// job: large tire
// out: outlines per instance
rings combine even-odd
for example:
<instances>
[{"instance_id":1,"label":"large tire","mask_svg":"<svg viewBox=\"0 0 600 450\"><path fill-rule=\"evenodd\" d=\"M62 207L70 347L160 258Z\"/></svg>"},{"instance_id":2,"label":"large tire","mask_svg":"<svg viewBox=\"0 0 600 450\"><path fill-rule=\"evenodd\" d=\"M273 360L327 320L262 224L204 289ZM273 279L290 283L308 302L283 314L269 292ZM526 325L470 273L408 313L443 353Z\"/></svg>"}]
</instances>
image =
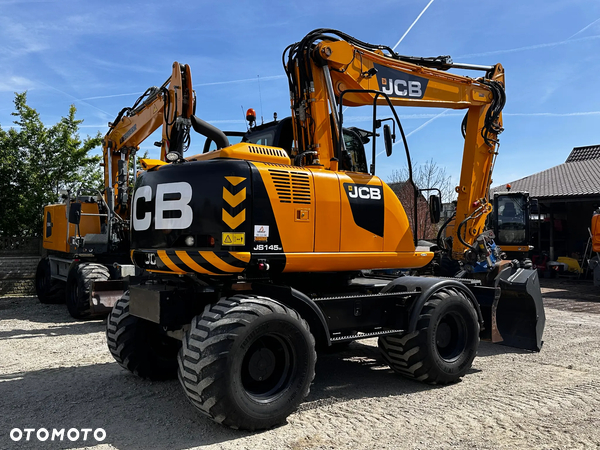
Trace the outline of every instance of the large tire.
<instances>
[{"instance_id":1,"label":"large tire","mask_svg":"<svg viewBox=\"0 0 600 450\"><path fill-rule=\"evenodd\" d=\"M185 335L179 357L179 379L190 402L203 413L215 421L237 429L253 430L266 429L283 423L309 393L310 385L314 377L316 357L315 342L308 325L296 311L265 297L246 296L238 295L207 306L202 315L193 318L190 330Z\"/></svg>"},{"instance_id":2,"label":"large tire","mask_svg":"<svg viewBox=\"0 0 600 450\"><path fill-rule=\"evenodd\" d=\"M69 313L74 318L79 320L87 318L91 315L90 292L93 281L106 281L111 277L108 268L103 265L95 263L80 263L72 266L68 273L66 287L66 302Z\"/></svg>"},{"instance_id":3,"label":"large tire","mask_svg":"<svg viewBox=\"0 0 600 450\"><path fill-rule=\"evenodd\" d=\"M51 278L51 270L50 263L48 258L42 258L39 262L36 271L35 285L37 296L41 303L46 304L50 304L65 303L65 285L62 281Z\"/></svg>"},{"instance_id":4,"label":"large tire","mask_svg":"<svg viewBox=\"0 0 600 450\"><path fill-rule=\"evenodd\" d=\"M471 366L476 354L479 343L479 321L474 307L468 298L460 290L453 288L442 288L428 299L421 311L415 332L404 335L392 335L379 338L379 347L384 358L393 370L406 377L431 384L445 384L455 382L463 376Z\"/></svg>"},{"instance_id":5,"label":"large tire","mask_svg":"<svg viewBox=\"0 0 600 450\"><path fill-rule=\"evenodd\" d=\"M108 318L106 334L108 347L115 360L124 368L142 378L153 380L162 380L173 379L177 377L177 355L181 346L180 341L164 334L158 324L130 315L129 310L129 293L128 291L117 301Z\"/></svg>"}]
</instances>

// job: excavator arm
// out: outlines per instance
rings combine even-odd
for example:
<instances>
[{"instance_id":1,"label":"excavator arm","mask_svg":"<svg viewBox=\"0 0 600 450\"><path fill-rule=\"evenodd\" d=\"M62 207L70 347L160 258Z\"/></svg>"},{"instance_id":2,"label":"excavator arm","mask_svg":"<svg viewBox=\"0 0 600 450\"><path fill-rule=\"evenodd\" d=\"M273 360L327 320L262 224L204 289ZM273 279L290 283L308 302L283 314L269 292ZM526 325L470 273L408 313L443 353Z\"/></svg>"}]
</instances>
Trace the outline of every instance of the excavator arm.
<instances>
[{"instance_id":1,"label":"excavator arm","mask_svg":"<svg viewBox=\"0 0 600 450\"><path fill-rule=\"evenodd\" d=\"M109 130L103 139L104 171L104 180L107 190L106 199L118 214L126 215L129 209L128 188L129 179L128 170L130 156L138 150L141 143L162 125L161 160L166 162L168 153L173 153L176 160L189 142L190 117L192 117L195 105L195 94L192 88L191 72L189 66L174 62L172 74L161 87L150 87L132 106L121 110L115 120L109 124Z\"/></svg>"},{"instance_id":2,"label":"excavator arm","mask_svg":"<svg viewBox=\"0 0 600 450\"><path fill-rule=\"evenodd\" d=\"M307 165L319 165L335 170L339 157L338 150L344 146L340 131L343 106L385 105L468 109L463 128L465 138L460 183L457 189L458 199L452 252L454 259L465 259L470 250L477 251L476 246L484 229L485 220L492 208L489 199L489 187L498 144L498 135L502 130L502 118L501 111L505 101L504 90L504 71L500 63L493 66L477 66L453 63L449 57L417 58L398 55L389 47L367 44L336 30L315 30L298 43L289 46L286 51L288 58L284 64L290 84L296 152L300 153L299 161L307 161ZM450 68L484 70L484 76L476 79L446 72ZM339 105L341 97L344 105Z\"/></svg>"}]
</instances>

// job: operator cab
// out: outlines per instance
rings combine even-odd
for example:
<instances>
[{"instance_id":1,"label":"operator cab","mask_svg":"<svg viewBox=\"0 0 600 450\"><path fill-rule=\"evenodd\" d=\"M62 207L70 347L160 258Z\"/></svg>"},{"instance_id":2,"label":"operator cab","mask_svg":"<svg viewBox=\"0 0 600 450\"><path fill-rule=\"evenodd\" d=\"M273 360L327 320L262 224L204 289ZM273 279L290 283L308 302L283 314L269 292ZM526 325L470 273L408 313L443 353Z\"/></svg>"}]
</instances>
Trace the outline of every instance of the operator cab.
<instances>
[{"instance_id":1,"label":"operator cab","mask_svg":"<svg viewBox=\"0 0 600 450\"><path fill-rule=\"evenodd\" d=\"M525 192L506 192L494 194L493 214L491 216L491 224L496 237L496 243L500 245L528 245L530 237L529 234L529 221L530 203L529 194Z\"/></svg>"},{"instance_id":2,"label":"operator cab","mask_svg":"<svg viewBox=\"0 0 600 450\"><path fill-rule=\"evenodd\" d=\"M243 142L261 145L276 147L284 149L288 155L292 156L293 138L293 126L291 117L287 117L279 121L276 120L253 127L246 132L232 131L224 131L231 145ZM343 155L340 164L340 168L347 171L368 173L368 168L364 144L370 142L371 133L361 129L352 127L343 129L344 141L346 150ZM209 138L207 138L204 145L203 154L217 149L216 144Z\"/></svg>"}]
</instances>

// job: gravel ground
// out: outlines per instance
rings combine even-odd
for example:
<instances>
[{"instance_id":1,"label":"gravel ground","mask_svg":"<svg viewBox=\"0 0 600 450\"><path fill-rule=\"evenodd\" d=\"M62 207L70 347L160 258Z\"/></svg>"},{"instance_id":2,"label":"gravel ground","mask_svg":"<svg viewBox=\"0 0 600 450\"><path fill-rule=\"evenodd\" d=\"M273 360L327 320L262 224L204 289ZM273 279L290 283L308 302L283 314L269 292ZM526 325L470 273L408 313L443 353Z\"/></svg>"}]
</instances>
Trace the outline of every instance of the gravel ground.
<instances>
[{"instance_id":1,"label":"gravel ground","mask_svg":"<svg viewBox=\"0 0 600 450\"><path fill-rule=\"evenodd\" d=\"M374 339L354 343L340 353L319 355L317 374L308 399L284 426L264 432L253 433L230 430L203 417L187 402L177 381L157 383L140 380L116 364L106 348L103 320L76 322L69 317L63 305L41 305L32 297L0 297L0 448L235 449L439 449L583 449L600 448L600 297L598 287L561 280L543 280L547 320L543 348L539 355L483 342L473 366L462 382L444 387L432 387L398 377L382 362ZM30 441L13 442L8 435L13 428L105 429L107 438L99 444L89 435L87 439L39 442L32 433Z\"/></svg>"}]
</instances>

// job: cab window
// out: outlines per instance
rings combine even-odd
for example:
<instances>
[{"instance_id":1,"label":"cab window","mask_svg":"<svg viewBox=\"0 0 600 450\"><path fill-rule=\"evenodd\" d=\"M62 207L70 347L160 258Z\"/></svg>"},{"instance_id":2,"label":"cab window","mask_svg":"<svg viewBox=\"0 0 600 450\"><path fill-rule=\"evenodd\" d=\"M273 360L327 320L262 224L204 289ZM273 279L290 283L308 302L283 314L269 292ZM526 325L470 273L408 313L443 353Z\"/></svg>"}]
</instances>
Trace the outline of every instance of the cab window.
<instances>
[{"instance_id":1,"label":"cab window","mask_svg":"<svg viewBox=\"0 0 600 450\"><path fill-rule=\"evenodd\" d=\"M498 237L500 242L506 244L520 245L524 243L526 236L526 218L524 212L524 199L521 197L511 197L507 196L499 199L498 206Z\"/></svg>"},{"instance_id":2,"label":"cab window","mask_svg":"<svg viewBox=\"0 0 600 450\"><path fill-rule=\"evenodd\" d=\"M344 170L355 172L359 172L368 173L365 151L363 143L358 133L352 130L344 128L343 133L345 148L342 152L342 161L340 161L340 167Z\"/></svg>"}]
</instances>

